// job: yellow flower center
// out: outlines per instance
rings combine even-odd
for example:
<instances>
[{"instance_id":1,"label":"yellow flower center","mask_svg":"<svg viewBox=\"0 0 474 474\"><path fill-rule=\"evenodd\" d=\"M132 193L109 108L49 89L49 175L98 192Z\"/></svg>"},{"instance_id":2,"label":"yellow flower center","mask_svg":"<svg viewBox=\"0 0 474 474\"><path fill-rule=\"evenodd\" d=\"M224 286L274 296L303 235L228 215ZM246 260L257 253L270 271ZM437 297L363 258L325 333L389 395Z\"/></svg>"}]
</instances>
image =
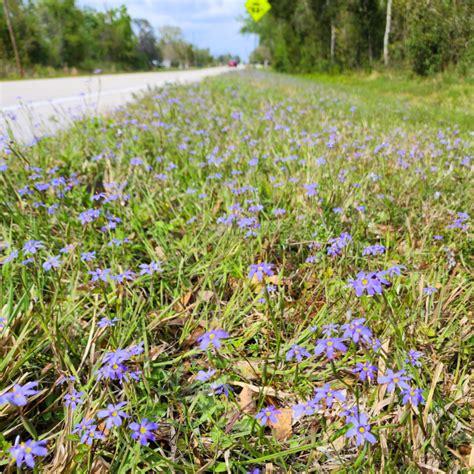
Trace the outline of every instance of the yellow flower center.
<instances>
[{"instance_id":1,"label":"yellow flower center","mask_svg":"<svg viewBox=\"0 0 474 474\"><path fill-rule=\"evenodd\" d=\"M368 284L368 280L366 279L362 279L361 283L364 285L367 285Z\"/></svg>"},{"instance_id":2,"label":"yellow flower center","mask_svg":"<svg viewBox=\"0 0 474 474\"><path fill-rule=\"evenodd\" d=\"M415 394L415 392L414 391L410 391L410 396L414 396Z\"/></svg>"},{"instance_id":3,"label":"yellow flower center","mask_svg":"<svg viewBox=\"0 0 474 474\"><path fill-rule=\"evenodd\" d=\"M144 427L140 427L140 433L143 434L147 432L147 429Z\"/></svg>"},{"instance_id":4,"label":"yellow flower center","mask_svg":"<svg viewBox=\"0 0 474 474\"><path fill-rule=\"evenodd\" d=\"M368 371L368 368L367 367L363 367L363 371Z\"/></svg>"},{"instance_id":5,"label":"yellow flower center","mask_svg":"<svg viewBox=\"0 0 474 474\"><path fill-rule=\"evenodd\" d=\"M359 431L360 433L364 433L365 432L365 428L363 427L359 427Z\"/></svg>"},{"instance_id":6,"label":"yellow flower center","mask_svg":"<svg viewBox=\"0 0 474 474\"><path fill-rule=\"evenodd\" d=\"M119 414L115 411L113 413L112 411L112 416L115 417Z\"/></svg>"},{"instance_id":7,"label":"yellow flower center","mask_svg":"<svg viewBox=\"0 0 474 474\"><path fill-rule=\"evenodd\" d=\"M361 331L360 327L359 329L358 327L356 330L357 333L360 333Z\"/></svg>"},{"instance_id":8,"label":"yellow flower center","mask_svg":"<svg viewBox=\"0 0 474 474\"><path fill-rule=\"evenodd\" d=\"M210 334L209 337L209 339L214 339L215 338L215 334Z\"/></svg>"},{"instance_id":9,"label":"yellow flower center","mask_svg":"<svg viewBox=\"0 0 474 474\"><path fill-rule=\"evenodd\" d=\"M327 397L332 397L332 392L328 392L327 395Z\"/></svg>"},{"instance_id":10,"label":"yellow flower center","mask_svg":"<svg viewBox=\"0 0 474 474\"><path fill-rule=\"evenodd\" d=\"M266 413L265 413L267 417L270 417L271 416L271 412L270 411L266 411Z\"/></svg>"},{"instance_id":11,"label":"yellow flower center","mask_svg":"<svg viewBox=\"0 0 474 474\"><path fill-rule=\"evenodd\" d=\"M76 397L71 397L72 402L73 401L76 401Z\"/></svg>"},{"instance_id":12,"label":"yellow flower center","mask_svg":"<svg viewBox=\"0 0 474 474\"><path fill-rule=\"evenodd\" d=\"M25 449L25 453L30 453L32 450L33 449L29 447Z\"/></svg>"},{"instance_id":13,"label":"yellow flower center","mask_svg":"<svg viewBox=\"0 0 474 474\"><path fill-rule=\"evenodd\" d=\"M333 346L333 342L331 341L327 341L327 345L328 347Z\"/></svg>"},{"instance_id":14,"label":"yellow flower center","mask_svg":"<svg viewBox=\"0 0 474 474\"><path fill-rule=\"evenodd\" d=\"M115 370L119 367L118 366L117 364L113 364L112 368Z\"/></svg>"},{"instance_id":15,"label":"yellow flower center","mask_svg":"<svg viewBox=\"0 0 474 474\"><path fill-rule=\"evenodd\" d=\"M93 431L92 430L89 434L89 437L93 438L95 435Z\"/></svg>"},{"instance_id":16,"label":"yellow flower center","mask_svg":"<svg viewBox=\"0 0 474 474\"><path fill-rule=\"evenodd\" d=\"M399 379L398 378L394 378L393 381L394 383L398 383L399 381Z\"/></svg>"},{"instance_id":17,"label":"yellow flower center","mask_svg":"<svg viewBox=\"0 0 474 474\"><path fill-rule=\"evenodd\" d=\"M296 349L294 353L296 354L294 355L297 355L299 354L299 351L297 350Z\"/></svg>"}]
</instances>

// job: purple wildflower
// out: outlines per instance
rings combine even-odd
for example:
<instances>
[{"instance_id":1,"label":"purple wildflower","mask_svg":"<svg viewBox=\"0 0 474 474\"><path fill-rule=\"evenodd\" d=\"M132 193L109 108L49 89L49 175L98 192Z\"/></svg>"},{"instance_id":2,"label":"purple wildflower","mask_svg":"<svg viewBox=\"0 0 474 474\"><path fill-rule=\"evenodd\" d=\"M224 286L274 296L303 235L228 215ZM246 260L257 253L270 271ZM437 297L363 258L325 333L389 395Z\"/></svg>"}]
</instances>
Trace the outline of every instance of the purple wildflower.
<instances>
[{"instance_id":1,"label":"purple wildflower","mask_svg":"<svg viewBox=\"0 0 474 474\"><path fill-rule=\"evenodd\" d=\"M306 196L311 197L311 196L315 196L317 193L318 184L316 183L308 183L310 184L305 184L304 187L306 192Z\"/></svg>"},{"instance_id":2,"label":"purple wildflower","mask_svg":"<svg viewBox=\"0 0 474 474\"><path fill-rule=\"evenodd\" d=\"M206 371L200 370L197 375L196 378L196 380L203 382L205 382L209 380L213 377L216 372L217 371L213 369L209 369Z\"/></svg>"},{"instance_id":3,"label":"purple wildflower","mask_svg":"<svg viewBox=\"0 0 474 474\"><path fill-rule=\"evenodd\" d=\"M342 328L344 330L343 337L344 339L349 338L355 343L357 343L362 339L368 342L372 336L372 332L367 326L363 325L365 318L359 318L352 321L348 323L343 325Z\"/></svg>"},{"instance_id":4,"label":"purple wildflower","mask_svg":"<svg viewBox=\"0 0 474 474\"><path fill-rule=\"evenodd\" d=\"M109 278L111 278L111 270L108 268L102 269L98 268L94 271L89 271L88 273L92 276L91 280L92 282L96 282L100 280L107 283Z\"/></svg>"},{"instance_id":5,"label":"purple wildflower","mask_svg":"<svg viewBox=\"0 0 474 474\"><path fill-rule=\"evenodd\" d=\"M315 390L315 395L314 400L317 402L324 400L327 406L327 407L331 408L335 399L336 399L342 402L346 400L346 397L342 391L332 389L329 382L322 387Z\"/></svg>"},{"instance_id":6,"label":"purple wildflower","mask_svg":"<svg viewBox=\"0 0 474 474\"><path fill-rule=\"evenodd\" d=\"M358 297L362 296L364 292L371 296L375 294L382 294L383 287L381 282L376 273L366 273L361 271L357 274L357 278L349 280L349 285L354 288Z\"/></svg>"},{"instance_id":7,"label":"purple wildflower","mask_svg":"<svg viewBox=\"0 0 474 474\"><path fill-rule=\"evenodd\" d=\"M407 355L406 363L417 367L421 366L421 362L419 360L423 355L423 353L419 351L414 350L410 350Z\"/></svg>"},{"instance_id":8,"label":"purple wildflower","mask_svg":"<svg viewBox=\"0 0 474 474\"><path fill-rule=\"evenodd\" d=\"M72 389L72 392L67 394L64 396L65 404L68 408L69 407L74 410L79 404L84 404L84 400L81 398L84 396L84 392L78 392L74 389Z\"/></svg>"},{"instance_id":9,"label":"purple wildflower","mask_svg":"<svg viewBox=\"0 0 474 474\"><path fill-rule=\"evenodd\" d=\"M45 271L49 271L53 268L59 268L59 267L61 263L60 256L52 256L49 258L44 262L43 262L42 266Z\"/></svg>"},{"instance_id":10,"label":"purple wildflower","mask_svg":"<svg viewBox=\"0 0 474 474\"><path fill-rule=\"evenodd\" d=\"M342 251L352 240L352 236L346 232L343 232L339 237L330 239L328 242L330 246L327 250L327 255L332 256L342 255Z\"/></svg>"},{"instance_id":11,"label":"purple wildflower","mask_svg":"<svg viewBox=\"0 0 474 474\"><path fill-rule=\"evenodd\" d=\"M286 354L286 361L290 361L295 358L298 363L302 363L303 357L310 357L310 353L304 348L295 344L294 344Z\"/></svg>"},{"instance_id":12,"label":"purple wildflower","mask_svg":"<svg viewBox=\"0 0 474 474\"><path fill-rule=\"evenodd\" d=\"M126 270L126 271L110 277L111 279L112 280L118 283L122 283L125 281L133 281L136 277L135 273L130 270Z\"/></svg>"},{"instance_id":13,"label":"purple wildflower","mask_svg":"<svg viewBox=\"0 0 474 474\"><path fill-rule=\"evenodd\" d=\"M358 415L358 408L357 406L349 407L346 405L344 409L340 412L341 417L345 418L347 424L348 423L349 423L351 418L353 417L357 417Z\"/></svg>"},{"instance_id":14,"label":"purple wildflower","mask_svg":"<svg viewBox=\"0 0 474 474\"><path fill-rule=\"evenodd\" d=\"M376 244L374 245L368 246L363 249L363 251L362 255L365 256L372 255L376 255L385 253L386 249L386 247L382 245Z\"/></svg>"},{"instance_id":15,"label":"purple wildflower","mask_svg":"<svg viewBox=\"0 0 474 474\"><path fill-rule=\"evenodd\" d=\"M431 295L437 292L437 288L433 287L426 287L423 289L423 293L426 295Z\"/></svg>"},{"instance_id":16,"label":"purple wildflower","mask_svg":"<svg viewBox=\"0 0 474 474\"><path fill-rule=\"evenodd\" d=\"M82 225L93 222L94 220L98 219L101 213L101 209L90 209L80 213L79 218L81 222Z\"/></svg>"},{"instance_id":17,"label":"purple wildflower","mask_svg":"<svg viewBox=\"0 0 474 474\"><path fill-rule=\"evenodd\" d=\"M141 268L140 275L140 276L147 275L152 275L156 272L162 272L161 263L159 262L151 262L148 264L143 264L139 265L140 270Z\"/></svg>"},{"instance_id":18,"label":"purple wildflower","mask_svg":"<svg viewBox=\"0 0 474 474\"><path fill-rule=\"evenodd\" d=\"M85 262L89 262L95 259L96 257L96 252L94 251L90 252L85 252L81 253L81 261Z\"/></svg>"},{"instance_id":19,"label":"purple wildflower","mask_svg":"<svg viewBox=\"0 0 474 474\"><path fill-rule=\"evenodd\" d=\"M333 334L337 333L338 329L339 329L339 325L335 323L329 323L327 324L322 326L322 334L323 334L328 337L332 336Z\"/></svg>"},{"instance_id":20,"label":"purple wildflower","mask_svg":"<svg viewBox=\"0 0 474 474\"><path fill-rule=\"evenodd\" d=\"M25 243L22 250L23 250L24 255L31 255L36 254L38 250L45 248L45 247L42 242L43 241L35 240L30 240L26 242Z\"/></svg>"},{"instance_id":21,"label":"purple wildflower","mask_svg":"<svg viewBox=\"0 0 474 474\"><path fill-rule=\"evenodd\" d=\"M119 319L117 318L110 319L106 317L102 317L97 324L99 328L113 327Z\"/></svg>"},{"instance_id":22,"label":"purple wildflower","mask_svg":"<svg viewBox=\"0 0 474 474\"><path fill-rule=\"evenodd\" d=\"M330 360L334 358L334 351L337 350L342 352L346 352L347 348L342 342L344 338L336 338L331 337L324 339L318 339L315 349L315 356L319 355L324 352L326 352L326 357Z\"/></svg>"},{"instance_id":23,"label":"purple wildflower","mask_svg":"<svg viewBox=\"0 0 474 474\"><path fill-rule=\"evenodd\" d=\"M109 431L113 426L122 426L122 418L129 418L129 415L121 409L126 406L128 402L122 402L115 405L109 404L106 409L100 410L97 414L98 418L106 418L106 427Z\"/></svg>"},{"instance_id":24,"label":"purple wildflower","mask_svg":"<svg viewBox=\"0 0 474 474\"><path fill-rule=\"evenodd\" d=\"M86 427L84 432L81 437L80 442L83 444L92 445L95 439L96 440L101 440L105 439L104 433L98 430L96 425L94 424L88 424Z\"/></svg>"},{"instance_id":25,"label":"purple wildflower","mask_svg":"<svg viewBox=\"0 0 474 474\"><path fill-rule=\"evenodd\" d=\"M309 415L313 415L317 410L321 408L317 401L313 398L306 402L293 406L293 417L296 419Z\"/></svg>"},{"instance_id":26,"label":"purple wildflower","mask_svg":"<svg viewBox=\"0 0 474 474\"><path fill-rule=\"evenodd\" d=\"M379 278L385 277L383 276L387 275L391 277L395 276L399 276L401 275L401 271L406 268L405 266L401 265L395 265L391 267L390 267L386 270L381 271L376 273ZM383 284L387 284L388 282L387 283L383 283Z\"/></svg>"},{"instance_id":27,"label":"purple wildflower","mask_svg":"<svg viewBox=\"0 0 474 474\"><path fill-rule=\"evenodd\" d=\"M370 381L374 378L378 368L368 362L363 362L365 363L358 362L355 367L352 371L353 373L358 374L359 378L361 381L365 381L366 379Z\"/></svg>"},{"instance_id":28,"label":"purple wildflower","mask_svg":"<svg viewBox=\"0 0 474 474\"><path fill-rule=\"evenodd\" d=\"M19 254L18 250L16 250L12 249L11 253L3 258L0 262L0 265L3 265L11 262L17 258Z\"/></svg>"},{"instance_id":29,"label":"purple wildflower","mask_svg":"<svg viewBox=\"0 0 474 474\"><path fill-rule=\"evenodd\" d=\"M25 442L21 442L18 435L15 440L15 444L9 449L10 457L12 458L12 462L16 464L18 468L21 468L24 462L28 467L33 469L35 465L35 456L42 456L40 457L47 456L46 441L39 441L29 440Z\"/></svg>"},{"instance_id":30,"label":"purple wildflower","mask_svg":"<svg viewBox=\"0 0 474 474\"><path fill-rule=\"evenodd\" d=\"M379 384L383 384L387 383L388 385L387 389L389 393L393 392L397 385L400 389L408 389L410 388L407 382L411 378L404 375L404 370L401 370L395 373L391 369L387 369L387 374L383 376L379 376L377 380Z\"/></svg>"},{"instance_id":31,"label":"purple wildflower","mask_svg":"<svg viewBox=\"0 0 474 474\"><path fill-rule=\"evenodd\" d=\"M217 330L212 330L207 332L198 338L198 342L201 350L207 350L211 344L215 349L220 349L222 344L221 343L221 339L229 338L230 336L225 330L219 329L215 329Z\"/></svg>"},{"instance_id":32,"label":"purple wildflower","mask_svg":"<svg viewBox=\"0 0 474 474\"><path fill-rule=\"evenodd\" d=\"M16 406L25 406L28 402L27 397L30 397L40 392L34 389L38 384L38 382L29 382L24 385L15 384L10 392L7 392L0 396L0 403L9 403Z\"/></svg>"},{"instance_id":33,"label":"purple wildflower","mask_svg":"<svg viewBox=\"0 0 474 474\"><path fill-rule=\"evenodd\" d=\"M234 392L232 388L229 384L221 383L216 382L211 384L212 393L209 395L224 395L229 398L230 392Z\"/></svg>"},{"instance_id":34,"label":"purple wildflower","mask_svg":"<svg viewBox=\"0 0 474 474\"><path fill-rule=\"evenodd\" d=\"M275 406L271 405L269 406L261 409L261 410L256 416L256 418L262 426L266 426L269 421L274 424L278 422L278 419L276 415L282 413L278 410L277 410Z\"/></svg>"},{"instance_id":35,"label":"purple wildflower","mask_svg":"<svg viewBox=\"0 0 474 474\"><path fill-rule=\"evenodd\" d=\"M355 417L350 418L349 422L352 424L352 428L347 431L345 435L347 438L355 437L357 447L365 442L363 441L367 441L371 444L375 443L376 439L372 433L370 433L370 426L368 423L368 416L362 412Z\"/></svg>"},{"instance_id":36,"label":"purple wildflower","mask_svg":"<svg viewBox=\"0 0 474 474\"><path fill-rule=\"evenodd\" d=\"M82 418L84 419L79 423L75 424L73 429L72 432L74 434L82 432L86 430L93 424L94 420L91 420L93 419L87 420L86 418Z\"/></svg>"},{"instance_id":37,"label":"purple wildflower","mask_svg":"<svg viewBox=\"0 0 474 474\"><path fill-rule=\"evenodd\" d=\"M132 438L139 441L142 446L147 446L150 441L155 441L155 434L152 432L158 428L158 424L154 422L149 422L146 418L137 423L135 422L131 423L129 427L132 432L131 435Z\"/></svg>"},{"instance_id":38,"label":"purple wildflower","mask_svg":"<svg viewBox=\"0 0 474 474\"><path fill-rule=\"evenodd\" d=\"M409 403L410 403L414 406L417 407L419 403L424 403L423 390L418 388L408 388L404 390L400 393L404 396L403 397L402 403L405 405Z\"/></svg>"},{"instance_id":39,"label":"purple wildflower","mask_svg":"<svg viewBox=\"0 0 474 474\"><path fill-rule=\"evenodd\" d=\"M274 274L273 268L275 264L270 264L262 262L263 263L254 264L250 265L248 278L251 279L255 276L258 282L262 282L265 276L273 276Z\"/></svg>"}]
</instances>

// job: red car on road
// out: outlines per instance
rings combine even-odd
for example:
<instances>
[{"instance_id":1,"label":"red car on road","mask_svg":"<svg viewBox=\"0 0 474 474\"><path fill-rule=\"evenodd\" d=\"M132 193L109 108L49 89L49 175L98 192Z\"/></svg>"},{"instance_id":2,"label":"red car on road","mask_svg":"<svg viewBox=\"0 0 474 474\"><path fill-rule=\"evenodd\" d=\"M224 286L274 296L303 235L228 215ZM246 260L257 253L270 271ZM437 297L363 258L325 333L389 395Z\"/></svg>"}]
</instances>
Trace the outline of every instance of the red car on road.
<instances>
[{"instance_id":1,"label":"red car on road","mask_svg":"<svg viewBox=\"0 0 474 474\"><path fill-rule=\"evenodd\" d=\"M235 60L229 60L228 63L228 67L236 67L238 66L238 62Z\"/></svg>"}]
</instances>

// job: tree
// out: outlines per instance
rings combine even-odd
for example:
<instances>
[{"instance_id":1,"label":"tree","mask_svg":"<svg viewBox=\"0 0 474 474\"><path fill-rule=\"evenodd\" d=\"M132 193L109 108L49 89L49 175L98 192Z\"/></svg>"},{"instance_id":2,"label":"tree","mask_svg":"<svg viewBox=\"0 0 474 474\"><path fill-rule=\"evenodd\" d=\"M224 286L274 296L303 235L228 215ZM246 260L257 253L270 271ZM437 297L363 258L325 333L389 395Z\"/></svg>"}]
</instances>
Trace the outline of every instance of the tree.
<instances>
[{"instance_id":1,"label":"tree","mask_svg":"<svg viewBox=\"0 0 474 474\"><path fill-rule=\"evenodd\" d=\"M257 64L266 64L264 65L271 63L271 59L272 59L270 50L267 46L261 45L263 46L258 46L251 54L249 59L250 63Z\"/></svg>"},{"instance_id":2,"label":"tree","mask_svg":"<svg viewBox=\"0 0 474 474\"><path fill-rule=\"evenodd\" d=\"M156 64L162 62L162 55L159 47L157 38L155 35L154 30L148 20L144 19L134 19L133 24L139 33L137 34L138 40L137 49L139 53L143 58L144 67L148 67L152 64Z\"/></svg>"},{"instance_id":3,"label":"tree","mask_svg":"<svg viewBox=\"0 0 474 474\"><path fill-rule=\"evenodd\" d=\"M23 77L24 74L20 59L16 42L15 34L11 23L10 12L8 6L7 0L3 0L4 13L7 26L13 50L18 71L20 76Z\"/></svg>"},{"instance_id":4,"label":"tree","mask_svg":"<svg viewBox=\"0 0 474 474\"><path fill-rule=\"evenodd\" d=\"M387 0L386 13L386 23L384 37L383 45L383 49L384 65L387 66L389 65L389 38L391 27L392 2L392 0Z\"/></svg>"}]
</instances>

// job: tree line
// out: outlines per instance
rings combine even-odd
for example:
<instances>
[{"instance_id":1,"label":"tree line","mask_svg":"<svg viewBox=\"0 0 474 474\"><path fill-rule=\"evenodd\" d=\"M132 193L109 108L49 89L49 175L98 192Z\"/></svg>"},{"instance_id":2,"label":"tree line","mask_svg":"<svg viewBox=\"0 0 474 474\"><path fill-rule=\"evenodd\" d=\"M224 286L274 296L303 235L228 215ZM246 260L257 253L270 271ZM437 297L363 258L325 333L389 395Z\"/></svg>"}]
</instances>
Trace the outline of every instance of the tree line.
<instances>
[{"instance_id":1,"label":"tree line","mask_svg":"<svg viewBox=\"0 0 474 474\"><path fill-rule=\"evenodd\" d=\"M89 7L79 7L74 0L0 0L0 63L4 77L16 62L21 70L41 66L55 68L75 68L86 71L92 71L99 68L106 70L147 70L162 64L173 67L194 66L206 66L214 63L218 59L213 57L208 49L199 48L184 40L182 31L176 27L166 26L161 28L158 35L147 19L132 19L125 6L98 11Z\"/></svg>"},{"instance_id":2,"label":"tree line","mask_svg":"<svg viewBox=\"0 0 474 474\"><path fill-rule=\"evenodd\" d=\"M252 53L251 60L255 62L271 62L273 67L280 71L291 72L325 71L360 68L371 68L378 64L408 67L420 76L442 71L453 65L465 73L471 68L474 55L473 39L474 25L474 2L470 0L270 0L272 9L260 22L256 23L247 18L241 32L259 34L260 46Z\"/></svg>"}]
</instances>

